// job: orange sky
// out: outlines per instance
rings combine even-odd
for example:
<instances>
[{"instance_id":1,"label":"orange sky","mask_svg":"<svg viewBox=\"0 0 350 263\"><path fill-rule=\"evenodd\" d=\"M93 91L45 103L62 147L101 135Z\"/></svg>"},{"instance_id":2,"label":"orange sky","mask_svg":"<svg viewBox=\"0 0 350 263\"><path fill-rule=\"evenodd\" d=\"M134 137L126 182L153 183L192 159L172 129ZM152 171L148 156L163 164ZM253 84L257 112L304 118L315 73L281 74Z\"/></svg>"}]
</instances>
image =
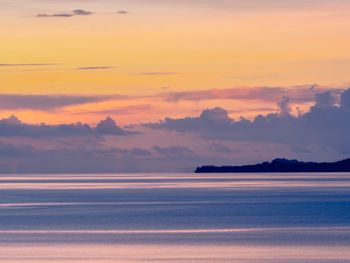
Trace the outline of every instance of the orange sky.
<instances>
[{"instance_id":1,"label":"orange sky","mask_svg":"<svg viewBox=\"0 0 350 263\"><path fill-rule=\"evenodd\" d=\"M231 89L237 87L292 87L298 85L311 85L315 83L332 88L347 88L350 64L350 19L346 14L343 1L337 1L338 4L306 6L289 5L289 0L277 8L266 7L262 8L220 6L221 1L215 6L199 5L181 2L175 5L167 2L150 1L147 5L142 1L106 1L103 5L93 1L86 2L74 1L47 1L33 0L25 1L1 2L0 50L1 64L12 64L0 67L0 93L13 94L121 94L132 97L128 99L88 104L59 109L54 111L10 110L3 109L0 114L4 117L13 114L28 122L38 122L57 123L82 120L89 123L95 123L106 115L106 111L114 112L113 117L122 124L156 120L168 116L176 117L198 114L207 107L224 106L234 118L242 115L250 117L260 112L265 113L276 107L278 101L270 102L263 99L250 101L237 99L201 101L169 102L153 97L163 93L220 89ZM39 14L69 14L76 9L87 10L95 14L67 17L35 17ZM128 14L116 14L118 10L126 10ZM311 103L302 103L301 107L307 108ZM77 70L92 66L96 69ZM22 64L51 64L47 65L26 65Z\"/></svg>"}]
</instances>

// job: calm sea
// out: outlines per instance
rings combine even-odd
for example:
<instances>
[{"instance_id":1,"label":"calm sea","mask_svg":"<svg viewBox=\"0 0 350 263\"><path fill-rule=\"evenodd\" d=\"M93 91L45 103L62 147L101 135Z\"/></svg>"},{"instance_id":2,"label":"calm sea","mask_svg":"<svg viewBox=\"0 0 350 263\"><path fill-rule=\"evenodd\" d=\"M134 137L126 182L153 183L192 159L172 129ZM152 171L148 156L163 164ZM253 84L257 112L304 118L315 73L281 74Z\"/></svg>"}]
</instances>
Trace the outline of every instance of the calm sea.
<instances>
[{"instance_id":1,"label":"calm sea","mask_svg":"<svg viewBox=\"0 0 350 263\"><path fill-rule=\"evenodd\" d=\"M327 174L320 174L109 174L59 175L0 175L0 262L36 262L102 262L139 262L183 262L260 262L299 262L316 263L335 262L350 262L350 174Z\"/></svg>"}]
</instances>

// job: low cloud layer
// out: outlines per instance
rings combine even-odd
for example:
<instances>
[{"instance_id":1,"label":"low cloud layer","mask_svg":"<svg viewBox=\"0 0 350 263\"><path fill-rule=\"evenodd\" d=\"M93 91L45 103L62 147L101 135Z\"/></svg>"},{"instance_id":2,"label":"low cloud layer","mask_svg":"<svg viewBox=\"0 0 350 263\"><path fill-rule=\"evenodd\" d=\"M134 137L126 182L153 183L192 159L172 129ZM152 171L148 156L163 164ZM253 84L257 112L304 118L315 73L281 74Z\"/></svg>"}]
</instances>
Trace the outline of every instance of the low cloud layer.
<instances>
[{"instance_id":1,"label":"low cloud layer","mask_svg":"<svg viewBox=\"0 0 350 263\"><path fill-rule=\"evenodd\" d=\"M212 164L238 164L270 160L276 157L299 158L303 160L332 160L350 156L350 143L348 139L350 132L350 122L346 122L350 116L350 89L343 91L338 97L337 92L324 91L315 93L313 106L306 112L292 115L291 108L292 99L288 96L281 96L278 105L278 111L265 115L257 115L254 119L232 118L227 110L220 107L203 110L199 116L182 118L168 118L157 122L131 126L122 128L109 116L93 126L79 122L55 125L24 123L14 116L0 120L0 172L168 172L191 172L197 165ZM142 112L150 108L149 104L113 108L115 114L127 114L132 111ZM311 90L320 90L314 86ZM104 110L95 112L101 114ZM108 95L105 99L112 98ZM39 166L44 161L45 165Z\"/></svg>"},{"instance_id":2,"label":"low cloud layer","mask_svg":"<svg viewBox=\"0 0 350 263\"><path fill-rule=\"evenodd\" d=\"M289 88L281 87L261 87L243 88L204 90L184 92L170 92L144 96L145 95L136 95L130 96L114 94L104 95L66 95L62 94L56 95L16 94L0 94L0 110L27 110L50 111L73 105L80 105L90 103L96 103L111 100L138 99L142 98L155 99L160 99L172 103L183 101L197 101L220 100L234 100L252 102L276 103L277 100L281 103L299 104L310 103L316 100L317 104L325 104L330 105L339 103L338 97L344 91L341 89L333 89L330 91L326 88L310 86L304 86L302 87ZM113 69L113 67L105 66L95 66L93 67L84 67L76 68L76 70L84 70L88 71ZM177 74L175 73L161 73L144 73L142 74L156 75ZM272 109L269 107L262 107L253 111L267 111Z\"/></svg>"},{"instance_id":3,"label":"low cloud layer","mask_svg":"<svg viewBox=\"0 0 350 263\"><path fill-rule=\"evenodd\" d=\"M69 124L50 125L44 124L29 124L21 122L17 117L13 116L5 119L0 120L0 137L29 137L33 138L56 137L79 136L89 136L112 135L116 135L123 136L128 135L135 134L135 132L128 131L123 129L118 126L112 118L108 117L104 120L102 120L98 123L96 127L91 127L90 125L81 123Z\"/></svg>"},{"instance_id":4,"label":"low cloud layer","mask_svg":"<svg viewBox=\"0 0 350 263\"><path fill-rule=\"evenodd\" d=\"M161 129L172 130L180 132L192 132L199 133L202 138L220 140L255 142L282 143L294 145L322 145L336 149L339 153L350 154L350 142L348 139L350 132L350 122L346 121L350 118L350 88L341 94L340 99L340 105L336 105L337 98L333 96L330 92L326 92L315 94L315 105L307 112L298 116L293 116L290 114L289 101L289 97L284 97L279 104L279 113L272 113L265 116L259 115L253 120L249 120L242 118L237 121L229 117L228 112L224 109L218 107L213 109L207 109L198 117L190 117L179 119L166 118L158 123L149 123L143 125L153 129ZM294 147L294 151L302 150ZM307 151L306 148L301 151Z\"/></svg>"},{"instance_id":5,"label":"low cloud layer","mask_svg":"<svg viewBox=\"0 0 350 263\"><path fill-rule=\"evenodd\" d=\"M74 173L109 172L124 172L130 170L130 161L125 161L125 159L132 159L136 157L144 157L150 154L147 150L136 148L129 149L117 148L93 149L45 149L47 150L37 149L29 145L17 145L0 142L0 173Z\"/></svg>"},{"instance_id":6,"label":"low cloud layer","mask_svg":"<svg viewBox=\"0 0 350 263\"><path fill-rule=\"evenodd\" d=\"M188 167L186 171L192 171L193 169L191 162L198 159L191 150L186 147L180 146L173 146L165 147L155 146L151 149L147 149L138 147L122 148L113 147L97 148L67 148L45 149L38 149L28 144L17 145L9 143L4 143L0 141L0 173L72 173L127 172L148 172L161 171L165 172L178 171L184 171L182 166L184 161L188 163ZM188 158L190 154L192 158Z\"/></svg>"}]
</instances>

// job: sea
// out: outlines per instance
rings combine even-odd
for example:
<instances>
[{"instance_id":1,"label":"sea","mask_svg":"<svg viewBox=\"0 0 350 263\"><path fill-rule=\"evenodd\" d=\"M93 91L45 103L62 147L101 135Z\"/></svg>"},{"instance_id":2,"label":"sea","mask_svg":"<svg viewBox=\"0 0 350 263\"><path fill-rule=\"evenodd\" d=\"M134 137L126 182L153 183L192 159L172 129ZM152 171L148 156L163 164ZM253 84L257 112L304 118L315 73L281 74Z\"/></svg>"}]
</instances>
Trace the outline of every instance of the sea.
<instances>
[{"instance_id":1,"label":"sea","mask_svg":"<svg viewBox=\"0 0 350 263\"><path fill-rule=\"evenodd\" d=\"M331 263L350 262L350 173L301 173L247 174L128 174L4 175L0 175L0 263L24 262L29 263L63 262L124 263L190 263L252 262L293 263L297 262L316 263Z\"/></svg>"}]
</instances>

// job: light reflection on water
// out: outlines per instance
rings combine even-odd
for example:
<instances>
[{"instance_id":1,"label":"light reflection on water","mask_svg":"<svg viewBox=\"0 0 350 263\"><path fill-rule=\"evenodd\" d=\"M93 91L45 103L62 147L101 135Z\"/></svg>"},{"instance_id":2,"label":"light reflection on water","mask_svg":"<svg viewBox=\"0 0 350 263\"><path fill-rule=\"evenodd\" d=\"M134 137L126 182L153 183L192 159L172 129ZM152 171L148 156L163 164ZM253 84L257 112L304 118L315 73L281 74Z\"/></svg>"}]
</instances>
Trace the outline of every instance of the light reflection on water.
<instances>
[{"instance_id":1,"label":"light reflection on water","mask_svg":"<svg viewBox=\"0 0 350 263\"><path fill-rule=\"evenodd\" d=\"M334 174L319 174L166 174L40 175L6 175L0 177L0 262L158 262L289 262L350 262L350 177L348 173Z\"/></svg>"},{"instance_id":2,"label":"light reflection on water","mask_svg":"<svg viewBox=\"0 0 350 263\"><path fill-rule=\"evenodd\" d=\"M0 258L1 262L25 262L29 263L44 262L94 262L98 263L113 262L113 263L120 262L134 263L147 262L181 262L185 263L196 262L264 262L280 262L287 263L296 262L328 263L347 262L350 257L350 252L348 247L335 247L330 250L326 247L312 246L272 246L217 246L213 245L209 246L193 246L145 245L111 245L113 246L106 245L102 246L96 245L59 245L53 246L43 245L39 246L31 245L23 247L0 247Z\"/></svg>"},{"instance_id":3,"label":"light reflection on water","mask_svg":"<svg viewBox=\"0 0 350 263\"><path fill-rule=\"evenodd\" d=\"M200 174L196 175L190 174L158 174L160 175L146 174L143 176L133 174L127 175L103 175L99 176L91 175L51 175L45 176L31 175L25 176L21 175L15 176L4 176L0 177L0 189L136 189L159 188L240 188L281 188L304 187L350 187L350 179L349 175L345 173L333 174L326 173L316 174L283 174L278 173L274 174L228 174L224 175L220 174Z\"/></svg>"}]
</instances>

